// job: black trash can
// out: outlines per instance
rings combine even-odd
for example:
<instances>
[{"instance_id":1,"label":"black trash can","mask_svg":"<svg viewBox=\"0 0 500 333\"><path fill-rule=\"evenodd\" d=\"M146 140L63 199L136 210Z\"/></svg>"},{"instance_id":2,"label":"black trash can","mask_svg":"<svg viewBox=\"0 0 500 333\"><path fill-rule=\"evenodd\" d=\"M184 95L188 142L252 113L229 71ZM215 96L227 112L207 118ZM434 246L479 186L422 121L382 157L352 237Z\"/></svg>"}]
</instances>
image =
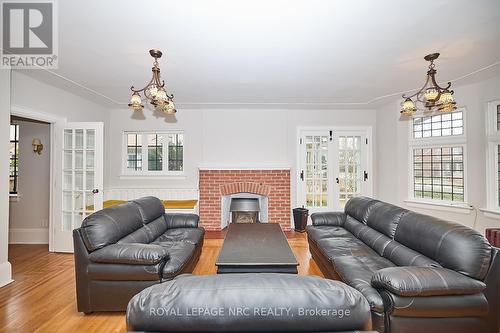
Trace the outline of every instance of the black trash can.
<instances>
[{"instance_id":1,"label":"black trash can","mask_svg":"<svg viewBox=\"0 0 500 333\"><path fill-rule=\"evenodd\" d=\"M300 232L305 232L308 218L308 209L302 208L295 208L293 209L294 227L295 231Z\"/></svg>"}]
</instances>

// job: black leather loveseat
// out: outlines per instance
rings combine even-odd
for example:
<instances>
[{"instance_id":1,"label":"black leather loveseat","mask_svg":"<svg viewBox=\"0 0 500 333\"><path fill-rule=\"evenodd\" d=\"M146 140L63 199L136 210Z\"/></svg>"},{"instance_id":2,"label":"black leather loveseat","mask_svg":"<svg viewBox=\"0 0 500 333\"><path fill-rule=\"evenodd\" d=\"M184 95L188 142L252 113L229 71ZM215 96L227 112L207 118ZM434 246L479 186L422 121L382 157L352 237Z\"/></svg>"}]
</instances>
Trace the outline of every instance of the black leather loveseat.
<instances>
[{"instance_id":1,"label":"black leather loveseat","mask_svg":"<svg viewBox=\"0 0 500 333\"><path fill-rule=\"evenodd\" d=\"M491 247L484 237L475 231L460 224L448 222L365 197L352 198L346 205L345 212L312 214L313 225L306 228L312 256L326 277L341 280L358 290L365 296L371 307L373 328L380 332L473 333L498 333L499 325L500 278L499 249Z\"/></svg>"},{"instance_id":2,"label":"black leather loveseat","mask_svg":"<svg viewBox=\"0 0 500 333\"><path fill-rule=\"evenodd\" d=\"M203 243L204 229L198 226L199 217L194 214L166 214L162 202L153 196L143 198L101 210L87 217L79 228L73 231L76 280L77 302L78 311L87 313L95 311L125 311L129 300L137 293L145 288L172 278L182 273L192 272L200 256Z\"/></svg>"}]
</instances>

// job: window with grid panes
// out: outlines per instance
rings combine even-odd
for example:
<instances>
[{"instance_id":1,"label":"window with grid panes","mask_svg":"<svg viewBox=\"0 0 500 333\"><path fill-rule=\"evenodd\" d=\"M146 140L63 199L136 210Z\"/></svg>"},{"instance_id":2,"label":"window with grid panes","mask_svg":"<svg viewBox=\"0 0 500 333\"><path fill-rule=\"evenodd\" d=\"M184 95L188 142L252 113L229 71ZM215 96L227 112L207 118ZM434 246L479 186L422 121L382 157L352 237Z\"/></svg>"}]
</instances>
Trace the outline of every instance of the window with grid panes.
<instances>
[{"instance_id":1,"label":"window with grid panes","mask_svg":"<svg viewBox=\"0 0 500 333\"><path fill-rule=\"evenodd\" d=\"M10 151L9 176L9 194L17 194L18 190L19 170L19 125L15 124L10 124L10 146L9 153Z\"/></svg>"},{"instance_id":2,"label":"window with grid panes","mask_svg":"<svg viewBox=\"0 0 500 333\"><path fill-rule=\"evenodd\" d=\"M142 170L142 135L138 134L127 134L127 170L133 170L135 171Z\"/></svg>"},{"instance_id":3,"label":"window with grid panes","mask_svg":"<svg viewBox=\"0 0 500 333\"><path fill-rule=\"evenodd\" d=\"M123 170L126 175L153 175L175 173L183 172L184 147L184 137L183 133L156 132L124 132L125 151L123 162Z\"/></svg>"},{"instance_id":4,"label":"window with grid panes","mask_svg":"<svg viewBox=\"0 0 500 333\"><path fill-rule=\"evenodd\" d=\"M463 116L463 111L456 111L456 112L424 117L418 117L413 119L413 138L415 139L435 137L439 137L463 135L464 131Z\"/></svg>"},{"instance_id":5,"label":"window with grid panes","mask_svg":"<svg viewBox=\"0 0 500 333\"><path fill-rule=\"evenodd\" d=\"M413 168L414 182L414 198L433 199L448 201L455 201L464 202L464 151L462 146L455 147L423 148L413 149L413 156L414 164Z\"/></svg>"},{"instance_id":6,"label":"window with grid panes","mask_svg":"<svg viewBox=\"0 0 500 333\"><path fill-rule=\"evenodd\" d=\"M411 127L412 138L411 143L411 170L413 178L411 184L413 198L426 201L433 200L447 202L465 202L465 145L464 110L458 110L453 112L414 118Z\"/></svg>"}]
</instances>

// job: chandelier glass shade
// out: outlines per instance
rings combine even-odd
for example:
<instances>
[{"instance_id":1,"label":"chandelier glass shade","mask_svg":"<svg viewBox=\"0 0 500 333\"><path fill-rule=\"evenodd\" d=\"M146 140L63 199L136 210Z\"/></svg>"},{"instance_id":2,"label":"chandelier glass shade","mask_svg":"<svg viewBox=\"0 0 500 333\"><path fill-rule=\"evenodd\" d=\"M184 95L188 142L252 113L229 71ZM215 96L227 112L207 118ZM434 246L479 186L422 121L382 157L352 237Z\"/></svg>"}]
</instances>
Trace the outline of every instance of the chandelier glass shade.
<instances>
[{"instance_id":1,"label":"chandelier glass shade","mask_svg":"<svg viewBox=\"0 0 500 333\"><path fill-rule=\"evenodd\" d=\"M152 78L148 84L142 89L135 89L134 86L131 87L132 95L128 106L135 111L139 111L144 108L143 99L147 101L155 108L167 114L175 114L177 111L173 101L174 97L173 94L168 94L165 87L165 83L160 76L160 69L158 63L158 59L162 57L162 52L155 49L148 51L154 59L152 71ZM142 92L143 97L140 96Z\"/></svg>"},{"instance_id":2,"label":"chandelier glass shade","mask_svg":"<svg viewBox=\"0 0 500 333\"><path fill-rule=\"evenodd\" d=\"M415 93L411 95L403 94L403 100L400 113L405 116L413 116L418 110L426 111L453 112L456 108L456 103L453 95L455 91L451 90L451 82L448 82L446 86L444 87L439 86L435 77L437 72L435 68L434 61L439 57L440 53L433 53L424 57L425 60L430 62L425 83L423 87Z\"/></svg>"}]
</instances>

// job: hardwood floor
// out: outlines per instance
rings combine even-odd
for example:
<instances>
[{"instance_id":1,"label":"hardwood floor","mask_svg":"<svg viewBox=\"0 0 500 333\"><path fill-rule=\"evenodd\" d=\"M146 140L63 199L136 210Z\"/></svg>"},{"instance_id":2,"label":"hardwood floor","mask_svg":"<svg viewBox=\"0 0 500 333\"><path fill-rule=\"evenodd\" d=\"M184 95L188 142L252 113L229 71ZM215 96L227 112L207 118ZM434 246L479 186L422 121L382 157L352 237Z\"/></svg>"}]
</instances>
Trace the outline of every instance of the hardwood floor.
<instances>
[{"instance_id":1,"label":"hardwood floor","mask_svg":"<svg viewBox=\"0 0 500 333\"><path fill-rule=\"evenodd\" d=\"M0 289L0 332L120 332L124 332L126 328L124 313L96 313L89 315L84 315L76 311L76 303L73 254L49 253L46 245L10 245L9 250L9 260L12 265L14 282ZM298 274L322 276L321 272L310 256L306 235L288 231L287 237L300 265ZM199 275L212 274L216 272L215 262L222 244L223 233L207 233L202 253L198 264L195 269L194 273Z\"/></svg>"}]
</instances>

